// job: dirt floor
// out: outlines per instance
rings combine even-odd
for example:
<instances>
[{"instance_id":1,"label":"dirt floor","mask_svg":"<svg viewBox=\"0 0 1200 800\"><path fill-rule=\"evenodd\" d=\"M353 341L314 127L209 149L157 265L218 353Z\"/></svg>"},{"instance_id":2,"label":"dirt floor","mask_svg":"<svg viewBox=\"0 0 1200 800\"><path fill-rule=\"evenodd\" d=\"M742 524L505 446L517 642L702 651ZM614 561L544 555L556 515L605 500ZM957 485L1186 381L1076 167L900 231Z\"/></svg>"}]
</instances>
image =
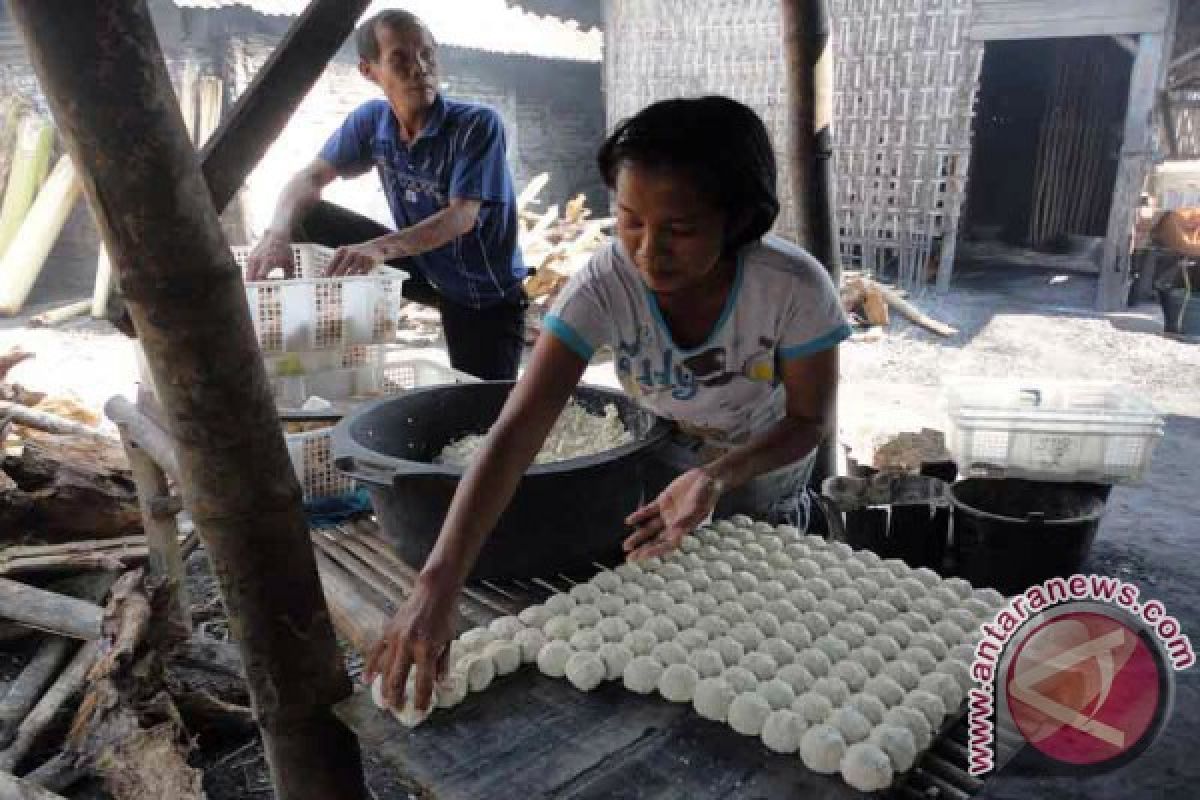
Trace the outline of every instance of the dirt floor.
<instances>
[{"instance_id":1,"label":"dirt floor","mask_svg":"<svg viewBox=\"0 0 1200 800\"><path fill-rule=\"evenodd\" d=\"M1159 598L1190 634L1200 631L1200 558L1192 541L1200 505L1200 347L1155 334L1120 331L1106 317L1090 312L1095 278L1010 267L1001 275L984 267L959 269L954 290L946 295L927 294L911 298L933 317L960 328L958 335L944 340L898 320L884 334L863 334L843 346L839 417L843 440L858 441L882 432L944 426L939 400L942 385L958 377L1119 381L1135 388L1167 415L1166 433L1155 453L1151 471L1142 486L1119 487L1113 492L1087 568L1137 582L1145 595ZM1194 797L1200 778L1200 761L1193 756L1200 733L1200 668L1178 675L1174 715L1166 732L1147 754L1116 774L1099 779L1049 778L1012 769L988 782L983 797L1059 800L1071 798ZM97 411L112 394L132 395L137 373L132 343L98 323L78 321L56 330L30 330L12 322L0 326L0 352L18 344L38 356L14 370L10 379L42 391L69 392ZM244 742L202 754L202 765L211 768L206 787L212 799L272 796L258 744ZM439 357L435 317L417 312L401 338L423 354ZM200 550L189 565L198 602L217 603ZM370 781L380 799L409 796L370 758ZM589 369L588 380L612 384L611 367L601 363ZM207 623L212 635L222 635L219 615ZM0 653L1 682L7 657Z\"/></svg>"}]
</instances>

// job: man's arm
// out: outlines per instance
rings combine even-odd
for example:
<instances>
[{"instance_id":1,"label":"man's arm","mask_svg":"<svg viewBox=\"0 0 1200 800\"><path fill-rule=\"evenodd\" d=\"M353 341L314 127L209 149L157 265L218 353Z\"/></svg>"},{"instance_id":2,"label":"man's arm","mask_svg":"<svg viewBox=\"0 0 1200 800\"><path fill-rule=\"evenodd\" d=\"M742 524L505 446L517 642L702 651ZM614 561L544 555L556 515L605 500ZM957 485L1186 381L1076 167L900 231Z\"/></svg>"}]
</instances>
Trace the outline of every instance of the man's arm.
<instances>
[{"instance_id":1,"label":"man's arm","mask_svg":"<svg viewBox=\"0 0 1200 800\"><path fill-rule=\"evenodd\" d=\"M291 277L294 267L291 249L291 239L294 228L320 200L322 190L338 175L334 166L318 158L294 176L285 186L278 200L272 222L248 259L247 280L264 280L276 268L281 269L287 277Z\"/></svg>"},{"instance_id":2,"label":"man's arm","mask_svg":"<svg viewBox=\"0 0 1200 800\"><path fill-rule=\"evenodd\" d=\"M402 257L417 255L438 248L471 231L477 222L481 201L467 198L451 198L447 207L425 219L396 233L391 233L357 245L340 248L335 255L329 269L330 275L350 275L367 273L379 263Z\"/></svg>"}]
</instances>

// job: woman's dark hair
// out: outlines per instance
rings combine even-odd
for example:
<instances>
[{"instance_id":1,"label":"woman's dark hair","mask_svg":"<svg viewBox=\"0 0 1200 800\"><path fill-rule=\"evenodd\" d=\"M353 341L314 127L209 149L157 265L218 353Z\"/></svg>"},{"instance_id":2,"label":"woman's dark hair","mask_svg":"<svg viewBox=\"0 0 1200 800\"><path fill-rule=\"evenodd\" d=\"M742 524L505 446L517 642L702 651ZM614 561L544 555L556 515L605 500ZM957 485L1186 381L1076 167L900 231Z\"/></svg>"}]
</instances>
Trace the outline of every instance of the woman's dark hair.
<instances>
[{"instance_id":1,"label":"woman's dark hair","mask_svg":"<svg viewBox=\"0 0 1200 800\"><path fill-rule=\"evenodd\" d=\"M608 187L615 190L618 169L628 162L686 172L726 215L731 222L748 212L749 222L726 243L726 250L733 250L760 238L771 229L780 209L776 187L776 161L767 130L759 117L752 109L730 98L719 96L706 96L697 98L675 98L654 103L620 123L600 148L597 158L599 168Z\"/></svg>"}]
</instances>

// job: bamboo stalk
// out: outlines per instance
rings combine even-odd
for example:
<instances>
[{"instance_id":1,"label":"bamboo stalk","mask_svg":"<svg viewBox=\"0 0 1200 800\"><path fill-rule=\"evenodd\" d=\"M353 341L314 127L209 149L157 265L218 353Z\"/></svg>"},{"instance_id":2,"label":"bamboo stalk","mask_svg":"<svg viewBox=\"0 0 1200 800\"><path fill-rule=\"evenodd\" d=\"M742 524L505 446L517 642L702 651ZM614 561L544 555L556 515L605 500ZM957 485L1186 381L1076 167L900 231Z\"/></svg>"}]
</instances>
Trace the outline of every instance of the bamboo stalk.
<instances>
[{"instance_id":1,"label":"bamboo stalk","mask_svg":"<svg viewBox=\"0 0 1200 800\"><path fill-rule=\"evenodd\" d=\"M0 189L6 188L14 157L19 123L25 112L23 103L16 95L10 94L0 100Z\"/></svg>"},{"instance_id":2,"label":"bamboo stalk","mask_svg":"<svg viewBox=\"0 0 1200 800\"><path fill-rule=\"evenodd\" d=\"M0 417L10 417L12 422L25 427L34 428L48 433L83 436L111 442L113 438L93 427L53 414L11 402L0 400Z\"/></svg>"},{"instance_id":3,"label":"bamboo stalk","mask_svg":"<svg viewBox=\"0 0 1200 800\"><path fill-rule=\"evenodd\" d=\"M15 237L0 258L0 313L15 314L19 312L35 282L82 189L69 156L64 155L59 161L21 223Z\"/></svg>"},{"instance_id":4,"label":"bamboo stalk","mask_svg":"<svg viewBox=\"0 0 1200 800\"><path fill-rule=\"evenodd\" d=\"M79 639L91 640L100 638L103 609L93 603L31 586L5 578L0 578L0 616L11 619L31 627Z\"/></svg>"},{"instance_id":5,"label":"bamboo stalk","mask_svg":"<svg viewBox=\"0 0 1200 800\"><path fill-rule=\"evenodd\" d=\"M3 203L0 207L0 256L6 252L26 217L37 193L38 178L49 158L53 130L49 121L37 113L30 113L21 119L17 130L15 150L4 195Z\"/></svg>"},{"instance_id":6,"label":"bamboo stalk","mask_svg":"<svg viewBox=\"0 0 1200 800\"><path fill-rule=\"evenodd\" d=\"M106 316L109 296L111 290L112 276L112 266L105 246L102 241L98 246L96 276L91 305L91 314L94 318L101 319Z\"/></svg>"},{"instance_id":7,"label":"bamboo stalk","mask_svg":"<svg viewBox=\"0 0 1200 800\"><path fill-rule=\"evenodd\" d=\"M23 760L40 734L48 727L62 707L82 689L88 673L100 654L99 642L92 641L84 644L52 685L18 727L14 741L0 755L0 770L12 771Z\"/></svg>"},{"instance_id":8,"label":"bamboo stalk","mask_svg":"<svg viewBox=\"0 0 1200 800\"><path fill-rule=\"evenodd\" d=\"M6 748L15 738L17 728L30 710L37 702L43 691L72 653L74 642L70 639L54 636L43 640L34 656L11 685L7 693L0 702L0 748Z\"/></svg>"},{"instance_id":9,"label":"bamboo stalk","mask_svg":"<svg viewBox=\"0 0 1200 800\"><path fill-rule=\"evenodd\" d=\"M91 311L93 304L91 299L84 299L61 306L33 316L29 321L30 327L51 327L74 318L85 315Z\"/></svg>"}]
</instances>

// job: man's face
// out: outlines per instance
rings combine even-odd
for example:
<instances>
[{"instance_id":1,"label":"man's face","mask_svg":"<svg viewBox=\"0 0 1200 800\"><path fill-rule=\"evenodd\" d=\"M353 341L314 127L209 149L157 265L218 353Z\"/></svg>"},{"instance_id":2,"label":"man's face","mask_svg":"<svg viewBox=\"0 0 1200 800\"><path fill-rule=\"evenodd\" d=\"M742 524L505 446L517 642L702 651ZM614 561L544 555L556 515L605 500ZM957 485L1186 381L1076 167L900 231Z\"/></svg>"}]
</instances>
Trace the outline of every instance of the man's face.
<instances>
[{"instance_id":1,"label":"man's face","mask_svg":"<svg viewBox=\"0 0 1200 800\"><path fill-rule=\"evenodd\" d=\"M360 61L360 72L379 86L392 104L402 109L418 110L431 106L436 98L437 78L436 45L431 36L422 26L407 26L397 27L378 25L375 32L379 46L380 56L378 62Z\"/></svg>"}]
</instances>

